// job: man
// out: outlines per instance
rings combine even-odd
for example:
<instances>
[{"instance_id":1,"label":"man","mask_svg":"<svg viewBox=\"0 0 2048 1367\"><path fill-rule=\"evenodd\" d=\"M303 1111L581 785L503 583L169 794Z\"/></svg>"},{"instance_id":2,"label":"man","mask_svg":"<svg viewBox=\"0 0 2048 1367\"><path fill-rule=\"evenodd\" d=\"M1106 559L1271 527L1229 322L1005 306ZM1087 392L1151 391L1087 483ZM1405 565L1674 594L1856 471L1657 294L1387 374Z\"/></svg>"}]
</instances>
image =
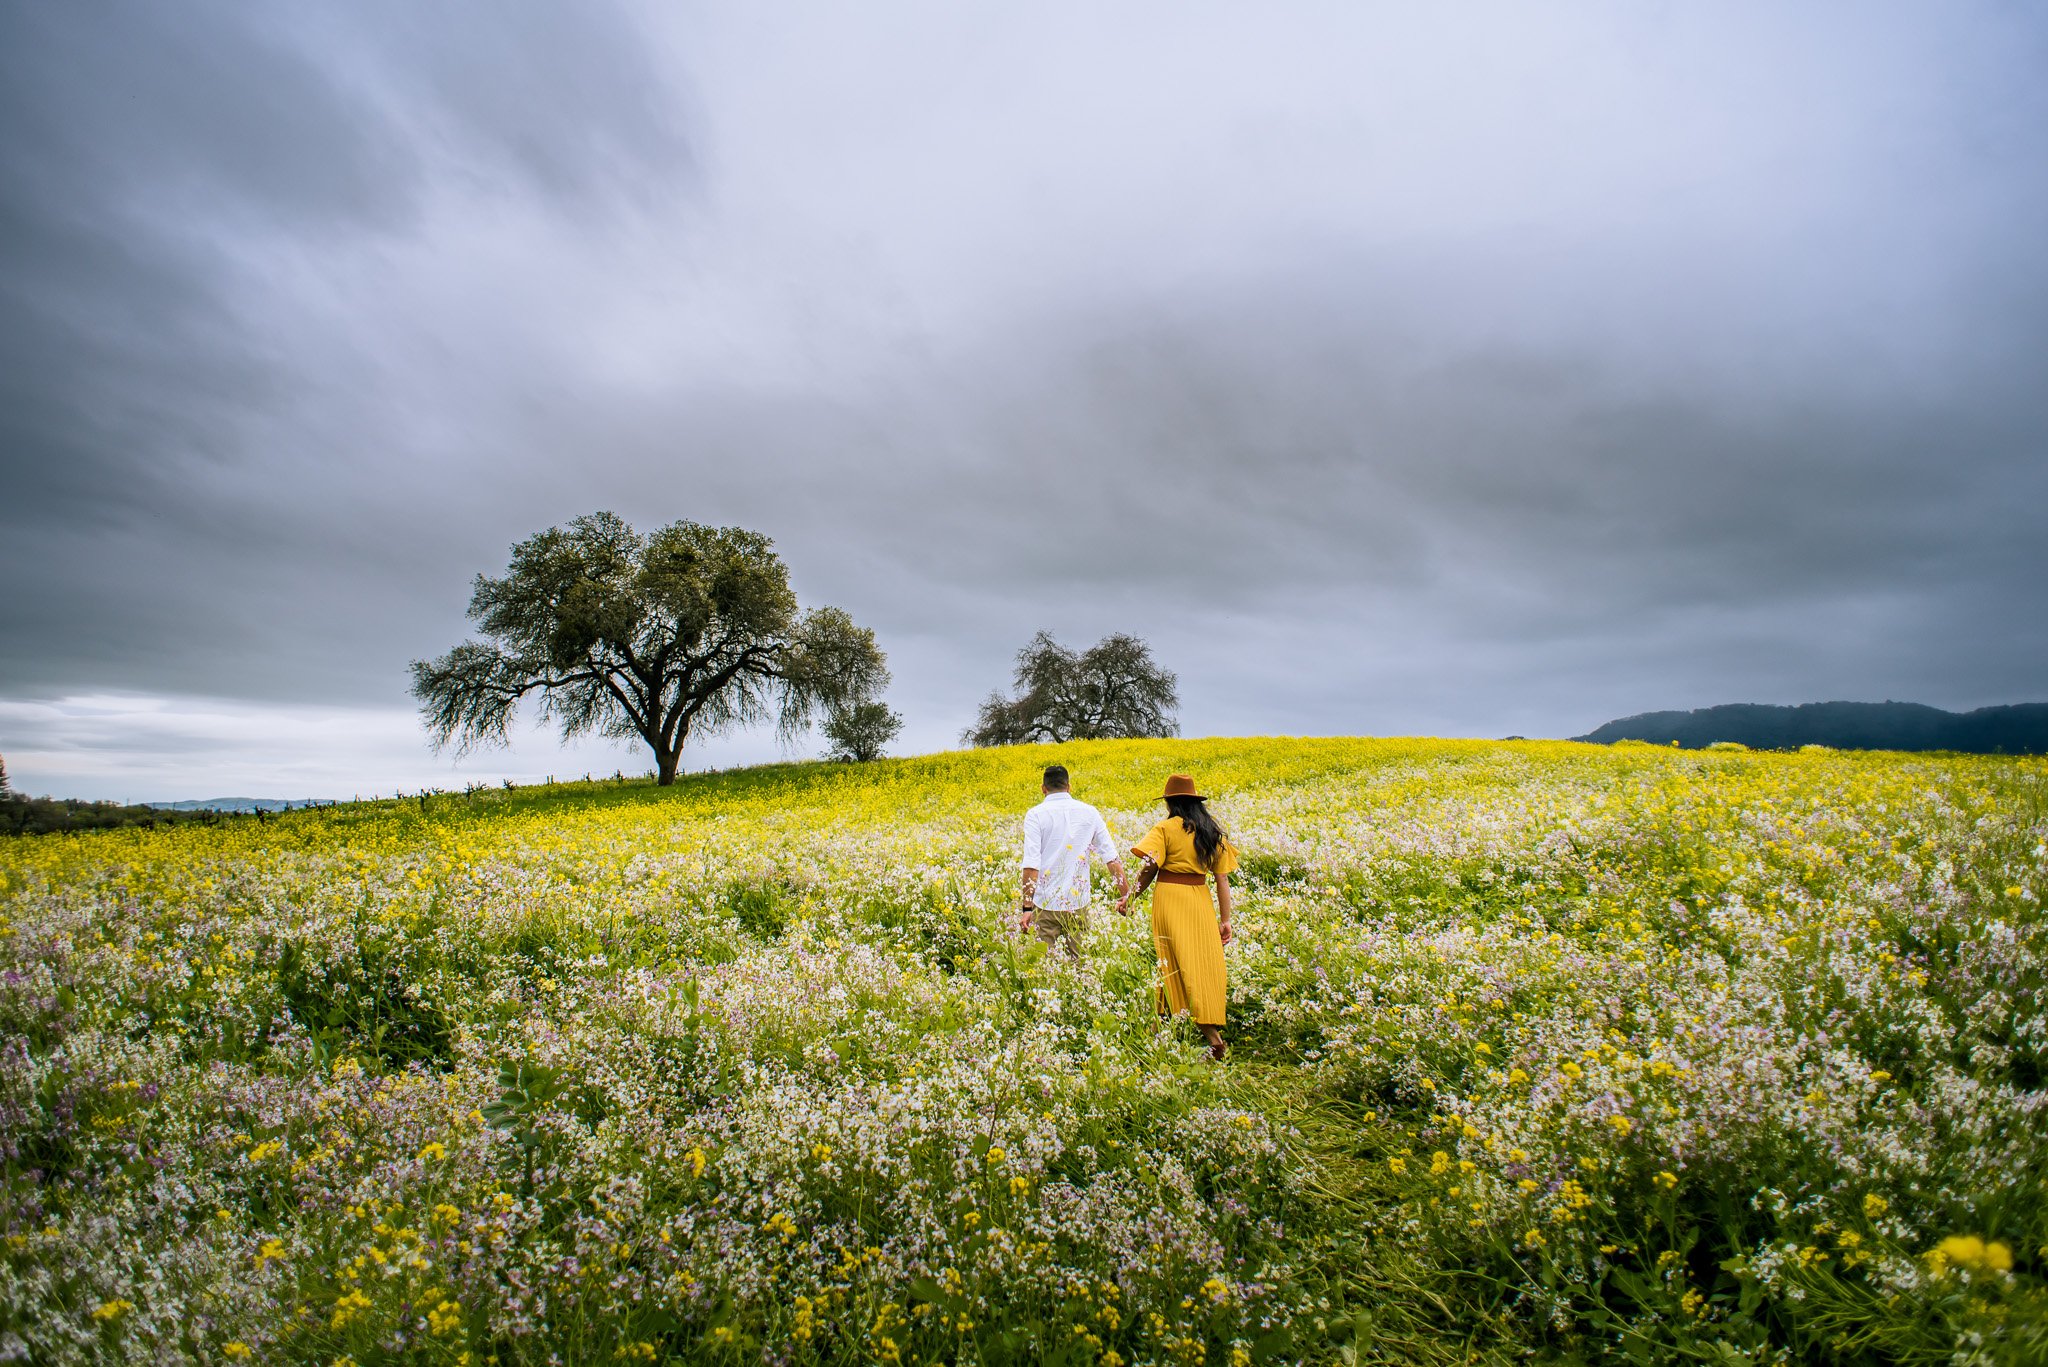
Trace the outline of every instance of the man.
<instances>
[{"instance_id":1,"label":"man","mask_svg":"<svg viewBox=\"0 0 2048 1367\"><path fill-rule=\"evenodd\" d=\"M1105 860L1121 897L1129 889L1124 869L1107 825L1095 807L1072 798L1068 771L1055 764L1045 769L1042 782L1043 801L1025 815L1022 845L1022 915L1019 929L1035 929L1038 938L1049 946L1058 942L1071 957L1078 958L1080 934L1086 930L1090 888L1089 859L1091 853Z\"/></svg>"}]
</instances>

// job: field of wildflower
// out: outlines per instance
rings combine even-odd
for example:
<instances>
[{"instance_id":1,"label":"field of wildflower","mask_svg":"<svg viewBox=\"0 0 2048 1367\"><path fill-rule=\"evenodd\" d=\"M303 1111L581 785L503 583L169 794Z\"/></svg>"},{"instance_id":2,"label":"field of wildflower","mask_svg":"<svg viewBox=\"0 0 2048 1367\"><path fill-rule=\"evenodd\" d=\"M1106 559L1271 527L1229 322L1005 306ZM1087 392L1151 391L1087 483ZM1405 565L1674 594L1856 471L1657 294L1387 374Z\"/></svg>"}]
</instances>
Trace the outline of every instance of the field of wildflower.
<instances>
[{"instance_id":1,"label":"field of wildflower","mask_svg":"<svg viewBox=\"0 0 2048 1367\"><path fill-rule=\"evenodd\" d=\"M268 823L9 840L0 854L0 1359L33 1362L519 1363L770 1362L1197 1364L1522 1361L2024 1363L2048 1361L2048 929L2048 762L2024 759L1333 739L1084 743L689 777L441 795L296 813ZM1197 774L1244 854L1230 963L1231 1061L1210 1066L1193 1031L1152 1017L1149 932L1102 902L1078 965L1016 936L1014 840L1044 764L1059 760L1128 846L1153 822L1165 773Z\"/></svg>"}]
</instances>

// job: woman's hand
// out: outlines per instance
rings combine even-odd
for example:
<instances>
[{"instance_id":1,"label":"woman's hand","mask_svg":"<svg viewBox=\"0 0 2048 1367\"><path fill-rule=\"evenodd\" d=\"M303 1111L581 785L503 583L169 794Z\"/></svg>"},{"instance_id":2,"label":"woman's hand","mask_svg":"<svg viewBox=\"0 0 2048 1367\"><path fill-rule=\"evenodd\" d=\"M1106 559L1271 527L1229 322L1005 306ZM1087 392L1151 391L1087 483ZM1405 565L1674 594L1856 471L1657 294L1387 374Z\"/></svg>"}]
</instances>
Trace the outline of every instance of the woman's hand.
<instances>
[{"instance_id":1,"label":"woman's hand","mask_svg":"<svg viewBox=\"0 0 2048 1367\"><path fill-rule=\"evenodd\" d=\"M1116 913L1121 916L1128 916L1131 894L1125 893L1118 900L1115 906Z\"/></svg>"},{"instance_id":2,"label":"woman's hand","mask_svg":"<svg viewBox=\"0 0 2048 1367\"><path fill-rule=\"evenodd\" d=\"M1233 940L1233 932L1231 922L1227 916L1222 918L1219 923L1219 933L1221 942L1227 945Z\"/></svg>"}]
</instances>

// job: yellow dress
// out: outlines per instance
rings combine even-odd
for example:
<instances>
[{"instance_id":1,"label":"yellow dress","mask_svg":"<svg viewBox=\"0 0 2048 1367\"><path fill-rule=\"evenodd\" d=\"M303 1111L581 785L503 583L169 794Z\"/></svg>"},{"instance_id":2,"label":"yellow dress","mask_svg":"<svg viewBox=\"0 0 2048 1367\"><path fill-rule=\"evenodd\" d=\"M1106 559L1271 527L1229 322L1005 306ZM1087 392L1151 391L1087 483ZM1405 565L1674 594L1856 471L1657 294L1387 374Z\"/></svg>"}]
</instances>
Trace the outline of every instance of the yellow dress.
<instances>
[{"instance_id":1,"label":"yellow dress","mask_svg":"<svg viewBox=\"0 0 2048 1367\"><path fill-rule=\"evenodd\" d=\"M1162 981L1156 999L1162 1014L1190 1013L1197 1024L1221 1027L1225 1022L1226 972L1216 907L1208 884L1196 885L1155 881L1152 888L1152 924ZM1217 851L1213 868L1204 870L1197 860L1194 839L1178 817L1169 817L1155 825L1133 849L1133 853L1150 859L1159 870L1166 873L1227 875L1237 867L1237 854L1227 842Z\"/></svg>"}]
</instances>

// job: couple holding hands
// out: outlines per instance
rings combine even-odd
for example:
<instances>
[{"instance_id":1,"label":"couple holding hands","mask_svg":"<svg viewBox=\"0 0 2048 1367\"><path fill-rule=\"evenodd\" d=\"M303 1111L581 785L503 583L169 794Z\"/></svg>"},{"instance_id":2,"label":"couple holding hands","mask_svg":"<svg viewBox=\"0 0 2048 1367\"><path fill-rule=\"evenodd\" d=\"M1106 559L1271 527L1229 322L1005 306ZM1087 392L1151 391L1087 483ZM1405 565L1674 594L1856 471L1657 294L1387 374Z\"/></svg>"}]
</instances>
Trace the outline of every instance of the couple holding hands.
<instances>
[{"instance_id":1,"label":"couple holding hands","mask_svg":"<svg viewBox=\"0 0 2048 1367\"><path fill-rule=\"evenodd\" d=\"M1228 1052L1220 1032L1225 1020L1226 973L1222 946L1232 938L1229 874L1237 867L1237 856L1189 775L1170 775L1161 795L1168 812L1130 852L1141 862L1133 889L1107 826L1097 809L1072 797L1067 769L1055 764L1043 771L1043 801L1025 815L1022 845L1022 929L1033 929L1042 942L1061 945L1070 956L1078 957L1079 937L1087 928L1090 855L1103 858L1118 887L1117 913L1128 916L1131 901L1156 882L1151 923L1161 977L1155 1003L1161 1015L1190 1014L1216 1059ZM1213 903L1207 885L1213 875L1216 891Z\"/></svg>"}]
</instances>

